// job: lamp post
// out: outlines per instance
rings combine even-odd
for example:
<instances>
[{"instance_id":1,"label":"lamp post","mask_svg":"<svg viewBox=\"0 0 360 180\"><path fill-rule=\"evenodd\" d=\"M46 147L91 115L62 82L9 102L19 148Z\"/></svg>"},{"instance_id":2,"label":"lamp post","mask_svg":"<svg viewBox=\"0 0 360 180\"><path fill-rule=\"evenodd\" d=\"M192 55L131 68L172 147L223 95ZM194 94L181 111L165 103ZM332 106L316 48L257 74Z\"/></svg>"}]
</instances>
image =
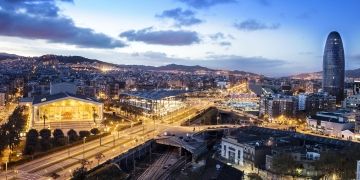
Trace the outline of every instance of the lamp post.
<instances>
[{"instance_id":1,"label":"lamp post","mask_svg":"<svg viewBox=\"0 0 360 180\"><path fill-rule=\"evenodd\" d=\"M102 143L102 131L100 135L99 141L100 147Z\"/></svg>"},{"instance_id":2,"label":"lamp post","mask_svg":"<svg viewBox=\"0 0 360 180\"><path fill-rule=\"evenodd\" d=\"M69 136L67 136L67 140L68 148L68 156L70 156L70 146L69 148L70 143Z\"/></svg>"},{"instance_id":3,"label":"lamp post","mask_svg":"<svg viewBox=\"0 0 360 180\"><path fill-rule=\"evenodd\" d=\"M115 147L115 134L113 134L113 147Z\"/></svg>"},{"instance_id":4,"label":"lamp post","mask_svg":"<svg viewBox=\"0 0 360 180\"><path fill-rule=\"evenodd\" d=\"M145 127L143 123L142 128L142 136L144 136L144 133Z\"/></svg>"},{"instance_id":5,"label":"lamp post","mask_svg":"<svg viewBox=\"0 0 360 180\"><path fill-rule=\"evenodd\" d=\"M83 140L83 158L84 160L85 147L86 137L84 137Z\"/></svg>"},{"instance_id":6,"label":"lamp post","mask_svg":"<svg viewBox=\"0 0 360 180\"><path fill-rule=\"evenodd\" d=\"M5 172L6 180L7 180L8 167L7 163L8 165L8 161L6 161L5 164L5 170L6 174Z\"/></svg>"}]
</instances>

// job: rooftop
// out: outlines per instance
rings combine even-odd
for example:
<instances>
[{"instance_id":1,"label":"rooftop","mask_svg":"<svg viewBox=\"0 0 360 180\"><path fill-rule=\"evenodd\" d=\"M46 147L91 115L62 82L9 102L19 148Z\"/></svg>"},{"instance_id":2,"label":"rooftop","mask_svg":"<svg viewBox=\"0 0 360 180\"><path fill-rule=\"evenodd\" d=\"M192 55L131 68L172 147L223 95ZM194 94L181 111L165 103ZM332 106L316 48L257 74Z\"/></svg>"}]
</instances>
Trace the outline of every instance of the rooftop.
<instances>
[{"instance_id":1,"label":"rooftop","mask_svg":"<svg viewBox=\"0 0 360 180\"><path fill-rule=\"evenodd\" d=\"M123 93L122 94L124 95L133 96L145 99L156 100L164 99L165 98L177 96L188 92L189 91L181 90L151 90L147 91L131 91Z\"/></svg>"},{"instance_id":2,"label":"rooftop","mask_svg":"<svg viewBox=\"0 0 360 180\"><path fill-rule=\"evenodd\" d=\"M81 99L89 101L91 101L99 103L99 101L93 98L88 97L80 95L76 95L68 93L63 92L61 93L51 95L35 96L33 99L33 104L38 104L46 102L52 101L63 98L70 97Z\"/></svg>"},{"instance_id":3,"label":"rooftop","mask_svg":"<svg viewBox=\"0 0 360 180\"><path fill-rule=\"evenodd\" d=\"M321 121L325 121L337 123L347 123L347 121L345 120L340 121L338 118L332 117L324 116L312 115L314 116L310 116L309 119L319 120Z\"/></svg>"}]
</instances>

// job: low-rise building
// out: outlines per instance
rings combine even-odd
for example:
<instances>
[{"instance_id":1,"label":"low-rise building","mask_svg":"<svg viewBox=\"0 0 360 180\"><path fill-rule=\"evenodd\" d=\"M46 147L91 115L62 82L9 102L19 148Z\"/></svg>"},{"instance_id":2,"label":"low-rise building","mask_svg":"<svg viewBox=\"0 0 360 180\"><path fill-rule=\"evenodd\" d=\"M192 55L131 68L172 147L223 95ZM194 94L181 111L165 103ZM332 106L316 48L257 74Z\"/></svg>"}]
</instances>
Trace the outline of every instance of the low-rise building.
<instances>
[{"instance_id":1,"label":"low-rise building","mask_svg":"<svg viewBox=\"0 0 360 180\"><path fill-rule=\"evenodd\" d=\"M271 171L269 172L274 172L273 161L273 160L276 156L287 155L291 156L294 161L296 162L299 167L297 170L298 175L300 175L306 177L314 177L324 174L320 171L317 171L314 166L313 164L320 159L320 149L316 148L317 147L301 146L283 146L281 147L276 147L272 149L271 154L267 155L266 156L266 170Z\"/></svg>"},{"instance_id":2,"label":"low-rise building","mask_svg":"<svg viewBox=\"0 0 360 180\"><path fill-rule=\"evenodd\" d=\"M343 103L343 107L345 108L358 109L360 108L360 94L354 94L356 95L348 96L348 97L344 99Z\"/></svg>"},{"instance_id":3,"label":"low-rise building","mask_svg":"<svg viewBox=\"0 0 360 180\"><path fill-rule=\"evenodd\" d=\"M264 168L265 160L265 155L270 153L270 145L266 142L268 142L269 136L265 135L266 136L260 135L253 135L239 132L234 136L229 136L222 138L221 145L221 157L225 159L229 162L242 166L246 166L252 168L256 167L257 168Z\"/></svg>"},{"instance_id":4,"label":"low-rise building","mask_svg":"<svg viewBox=\"0 0 360 180\"><path fill-rule=\"evenodd\" d=\"M308 128L314 132L318 133L335 137L342 138L342 131L354 128L354 123L349 117L346 113L340 112L320 112L315 115L311 116L308 116L307 119Z\"/></svg>"},{"instance_id":5,"label":"low-rise building","mask_svg":"<svg viewBox=\"0 0 360 180\"><path fill-rule=\"evenodd\" d=\"M56 128L63 129L90 130L94 125L98 125L102 122L103 118L103 104L95 99L79 95L71 94L67 92L63 92L58 94L39 96L35 96L32 100L32 102L26 102L30 107L30 128L38 129L49 128L54 129Z\"/></svg>"}]
</instances>

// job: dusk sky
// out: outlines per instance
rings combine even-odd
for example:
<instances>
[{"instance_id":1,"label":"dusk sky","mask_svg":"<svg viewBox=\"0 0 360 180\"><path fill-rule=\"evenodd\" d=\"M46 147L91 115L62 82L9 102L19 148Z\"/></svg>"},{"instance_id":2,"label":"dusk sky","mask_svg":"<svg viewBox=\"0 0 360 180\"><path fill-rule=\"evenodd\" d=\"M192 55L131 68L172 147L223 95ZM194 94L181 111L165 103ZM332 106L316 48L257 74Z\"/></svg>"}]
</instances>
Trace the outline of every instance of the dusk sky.
<instances>
[{"instance_id":1,"label":"dusk sky","mask_svg":"<svg viewBox=\"0 0 360 180\"><path fill-rule=\"evenodd\" d=\"M101 0L64 0L60 1L50 0L0 0L0 52L12 53L27 56L37 56L45 54L72 55L78 55L118 64L138 64L159 66L172 63L188 65L200 65L216 69L243 70L273 76L280 76L305 72L321 71L324 44L328 34L332 31L337 31L341 34L344 44L346 56L346 69L360 68L360 24L358 19L360 15L360 0L354 0Z\"/></svg>"}]
</instances>

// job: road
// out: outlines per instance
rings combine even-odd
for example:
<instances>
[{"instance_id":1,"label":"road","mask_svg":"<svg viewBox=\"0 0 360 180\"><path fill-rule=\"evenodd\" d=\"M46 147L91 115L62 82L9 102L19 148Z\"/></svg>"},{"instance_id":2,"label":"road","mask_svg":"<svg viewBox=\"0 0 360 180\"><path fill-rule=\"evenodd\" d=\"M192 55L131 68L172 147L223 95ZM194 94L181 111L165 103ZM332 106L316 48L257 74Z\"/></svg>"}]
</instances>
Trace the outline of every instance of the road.
<instances>
[{"instance_id":1,"label":"road","mask_svg":"<svg viewBox=\"0 0 360 180\"><path fill-rule=\"evenodd\" d=\"M8 122L8 118L13 112L17 106L17 104L11 103L11 104L4 107L0 107L0 125L4 124Z\"/></svg>"},{"instance_id":2,"label":"road","mask_svg":"<svg viewBox=\"0 0 360 180\"><path fill-rule=\"evenodd\" d=\"M173 127L173 125L168 126L160 123L155 123L156 130L154 131L154 123L147 123L142 126L137 126L124 130L120 132L121 136L118 137L118 132L113 132L112 134L102 138L102 144L100 147L100 140L96 140L60 151L15 167L8 171L7 178L10 179L18 179L37 180L48 179L54 173L61 175L60 179L69 179L70 175L74 169L81 166L81 160L84 159L91 162L90 167L94 167L98 163L94 156L99 153L106 155L100 162L104 162L117 156L136 146L137 146L152 138L158 134L162 134L168 129ZM198 111L185 117L181 116L182 119L177 120L177 122L185 121L188 118L197 115ZM6 175L4 171L0 175L0 180L5 179ZM199 108L205 108L208 106L203 106Z\"/></svg>"},{"instance_id":3,"label":"road","mask_svg":"<svg viewBox=\"0 0 360 180\"><path fill-rule=\"evenodd\" d=\"M111 152L114 148L114 141L116 146L124 147L122 151L131 146L124 146L125 145L130 142L133 142L137 139L139 139L138 144L142 142L140 137L146 137L150 138L150 135L153 134L153 129L149 129L147 126L143 129L140 125L132 128L127 129L121 132L122 136L117 137L117 133L107 136L102 138L102 144L100 147L100 140L97 140L89 142L84 145L80 145L61 151L55 153L29 162L15 167L15 170L8 173L8 179L15 178L25 179L29 179L29 174L36 175L36 179L49 179L44 177L51 175L52 173L66 170L71 171L71 167L81 164L80 161L83 157L88 160L93 158L98 153L108 153L109 149ZM5 179L5 173L2 173L0 179ZM106 159L110 159L108 155ZM38 177L42 176L42 178Z\"/></svg>"}]
</instances>

